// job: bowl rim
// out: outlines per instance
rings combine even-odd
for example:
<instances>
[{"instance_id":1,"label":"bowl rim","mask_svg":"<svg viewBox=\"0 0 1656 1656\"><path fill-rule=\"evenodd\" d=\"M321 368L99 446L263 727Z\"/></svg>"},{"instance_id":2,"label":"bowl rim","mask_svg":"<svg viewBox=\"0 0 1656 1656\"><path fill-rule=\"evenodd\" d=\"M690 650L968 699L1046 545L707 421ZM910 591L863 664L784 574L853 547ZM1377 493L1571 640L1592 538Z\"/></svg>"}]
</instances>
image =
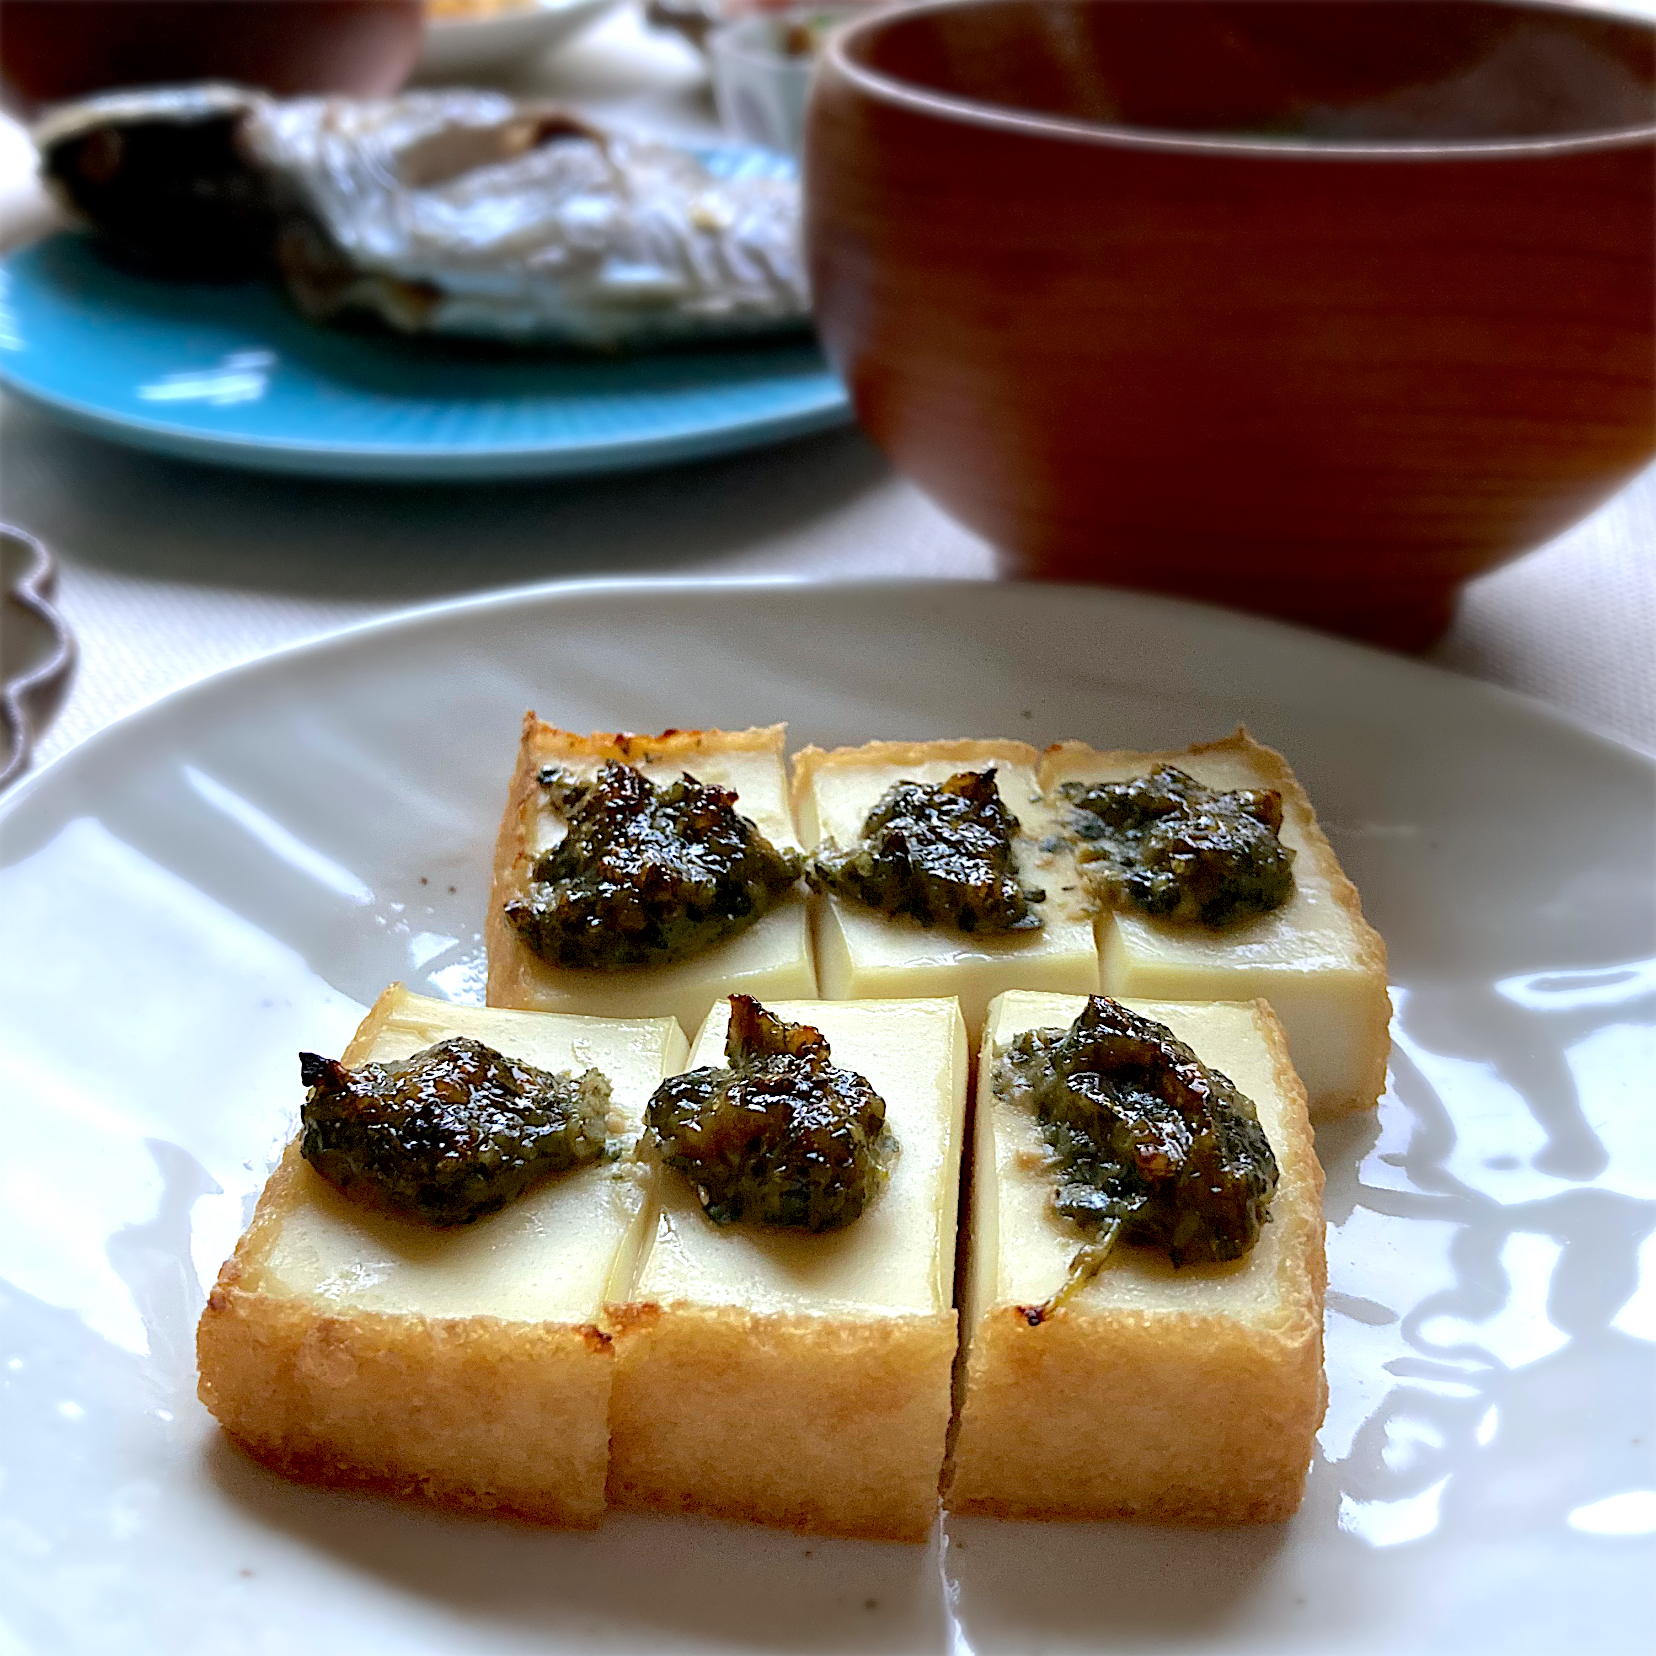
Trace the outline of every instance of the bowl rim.
<instances>
[{"instance_id":1,"label":"bowl rim","mask_svg":"<svg viewBox=\"0 0 1656 1656\"><path fill-rule=\"evenodd\" d=\"M856 86L864 95L917 114L1014 135L1042 137L1165 154L1292 161L1453 162L1539 157L1645 147L1656 143L1656 120L1601 132L1526 138L1386 142L1221 136L1156 129L1043 114L928 89L856 62L850 52L875 33L925 13L968 10L1006 0L911 0L901 4L879 7L835 29L825 44L820 66ZM1571 19L1589 18L1629 25L1656 39L1656 20L1597 0L1477 0L1500 9L1533 11Z\"/></svg>"}]
</instances>

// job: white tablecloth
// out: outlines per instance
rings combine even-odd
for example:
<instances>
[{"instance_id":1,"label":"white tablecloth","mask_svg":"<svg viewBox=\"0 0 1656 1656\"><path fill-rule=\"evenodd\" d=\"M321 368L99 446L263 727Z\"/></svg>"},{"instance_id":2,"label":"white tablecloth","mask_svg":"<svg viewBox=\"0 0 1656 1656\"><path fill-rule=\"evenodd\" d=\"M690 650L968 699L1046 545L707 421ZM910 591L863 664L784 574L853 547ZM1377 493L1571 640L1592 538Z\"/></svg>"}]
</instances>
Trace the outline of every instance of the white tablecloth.
<instances>
[{"instance_id":1,"label":"white tablecloth","mask_svg":"<svg viewBox=\"0 0 1656 1656\"><path fill-rule=\"evenodd\" d=\"M62 752L123 713L206 673L373 616L451 595L541 579L653 574L785 574L822 579L881 576L995 577L996 555L894 474L865 438L849 430L729 459L626 477L561 482L414 488L297 481L175 463L81 437L11 402L0 404L0 503L6 517L45 539L61 559L60 603L82 646L76 681L38 751L41 760ZM1428 660L1539 697L1585 722L1656 752L1656 468L1572 533L1468 587L1456 625ZM684 131L705 130L711 118L698 60L671 40L646 35L625 12L528 77L536 89L574 98L608 118ZM0 134L0 242L26 234L40 222L15 131Z\"/></svg>"}]
</instances>

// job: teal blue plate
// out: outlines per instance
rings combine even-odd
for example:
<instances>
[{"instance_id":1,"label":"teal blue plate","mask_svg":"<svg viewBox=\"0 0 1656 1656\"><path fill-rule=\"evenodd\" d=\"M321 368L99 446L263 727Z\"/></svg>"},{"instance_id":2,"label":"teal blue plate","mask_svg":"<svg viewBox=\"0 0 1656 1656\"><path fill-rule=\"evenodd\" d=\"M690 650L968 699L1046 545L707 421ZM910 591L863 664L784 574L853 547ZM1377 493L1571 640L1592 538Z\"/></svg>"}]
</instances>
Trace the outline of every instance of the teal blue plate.
<instances>
[{"instance_id":1,"label":"teal blue plate","mask_svg":"<svg viewBox=\"0 0 1656 1656\"><path fill-rule=\"evenodd\" d=\"M85 237L62 233L0 262L0 384L65 421L110 439L190 459L280 472L376 479L477 479L621 470L730 452L844 424L852 417L845 390L809 337L603 359L345 331L306 324L270 284L175 284L149 280L115 268Z\"/></svg>"}]
</instances>

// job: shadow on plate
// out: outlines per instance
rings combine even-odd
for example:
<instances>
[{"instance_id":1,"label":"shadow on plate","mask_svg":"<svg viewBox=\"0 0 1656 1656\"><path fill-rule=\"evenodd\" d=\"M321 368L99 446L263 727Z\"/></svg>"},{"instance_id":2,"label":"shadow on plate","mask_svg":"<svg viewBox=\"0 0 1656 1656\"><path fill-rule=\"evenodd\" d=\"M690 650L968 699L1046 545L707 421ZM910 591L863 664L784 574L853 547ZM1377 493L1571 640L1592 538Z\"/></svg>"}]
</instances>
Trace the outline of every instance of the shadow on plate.
<instances>
[{"instance_id":1,"label":"shadow on plate","mask_svg":"<svg viewBox=\"0 0 1656 1656\"><path fill-rule=\"evenodd\" d=\"M296 1486L257 1465L215 1433L204 1451L207 1477L243 1515L452 1615L505 1631L617 1641L625 1648L656 1648L664 1644L775 1651L942 1651L948 1648L936 1539L924 1547L841 1541L691 1519L614 1515L596 1532L561 1532L503 1519L451 1517L409 1502Z\"/></svg>"},{"instance_id":2,"label":"shadow on plate","mask_svg":"<svg viewBox=\"0 0 1656 1656\"><path fill-rule=\"evenodd\" d=\"M994 1652L1080 1645L1130 1651L1201 1646L1246 1622L1246 1602L1265 1593L1293 1529L1289 1524L1202 1531L1121 1524L1047 1524L952 1518L948 1522L950 1579L964 1643L979 1656Z\"/></svg>"},{"instance_id":3,"label":"shadow on plate","mask_svg":"<svg viewBox=\"0 0 1656 1656\"><path fill-rule=\"evenodd\" d=\"M452 1517L377 1497L294 1486L257 1465L216 1434L205 1449L206 1472L220 1494L249 1517L451 1615L491 1623L495 1631L599 1636L647 1649L663 1643L784 1651L958 1651L960 1634L979 1653L1073 1638L1093 1638L1106 1626L1119 1640L1174 1644L1231 1626L1288 1541L1289 1527L1190 1533L1109 1525L1044 1525L956 1519L922 1548L794 1535L702 1520L614 1514L594 1533L563 1533L509 1520ZM960 1629L949 1626L952 1599Z\"/></svg>"}]
</instances>

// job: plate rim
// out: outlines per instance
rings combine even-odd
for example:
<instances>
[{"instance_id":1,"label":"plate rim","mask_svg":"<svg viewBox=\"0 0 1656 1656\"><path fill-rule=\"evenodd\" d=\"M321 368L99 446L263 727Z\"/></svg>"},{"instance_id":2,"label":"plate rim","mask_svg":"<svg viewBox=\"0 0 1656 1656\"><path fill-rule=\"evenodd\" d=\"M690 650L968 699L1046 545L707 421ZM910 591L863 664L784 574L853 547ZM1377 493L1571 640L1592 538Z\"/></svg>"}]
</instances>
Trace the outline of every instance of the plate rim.
<instances>
[{"instance_id":1,"label":"plate rim","mask_svg":"<svg viewBox=\"0 0 1656 1656\"><path fill-rule=\"evenodd\" d=\"M1274 618L1149 592L1076 583L906 577L824 581L793 574L751 575L598 577L520 583L436 599L348 623L199 675L123 712L20 779L0 797L0 834L22 805L78 757L120 740L129 724L196 695L206 695L223 680L277 672L308 656L345 655L360 641L380 634L430 628L459 615L478 615L533 602L554 605L611 597L674 600L730 599L785 590L807 590L829 596L906 593L918 600L931 593L981 592L986 603L1009 592L1050 596L1058 601L1117 605L1254 633L1264 642L1285 637L1336 659L1355 658L1384 673L1464 697L1515 717L1538 720L1566 738L1580 739L1656 781L1656 753L1534 696L1441 666Z\"/></svg>"},{"instance_id":2,"label":"plate rim","mask_svg":"<svg viewBox=\"0 0 1656 1656\"><path fill-rule=\"evenodd\" d=\"M156 422L130 419L22 384L0 362L0 390L78 430L126 446L204 463L289 474L383 480L452 482L530 476L582 475L671 464L774 444L852 424L855 418L847 392L788 414L738 420L648 438L578 444L502 446L483 449L418 449L395 446L292 444L250 438L210 436Z\"/></svg>"}]
</instances>

